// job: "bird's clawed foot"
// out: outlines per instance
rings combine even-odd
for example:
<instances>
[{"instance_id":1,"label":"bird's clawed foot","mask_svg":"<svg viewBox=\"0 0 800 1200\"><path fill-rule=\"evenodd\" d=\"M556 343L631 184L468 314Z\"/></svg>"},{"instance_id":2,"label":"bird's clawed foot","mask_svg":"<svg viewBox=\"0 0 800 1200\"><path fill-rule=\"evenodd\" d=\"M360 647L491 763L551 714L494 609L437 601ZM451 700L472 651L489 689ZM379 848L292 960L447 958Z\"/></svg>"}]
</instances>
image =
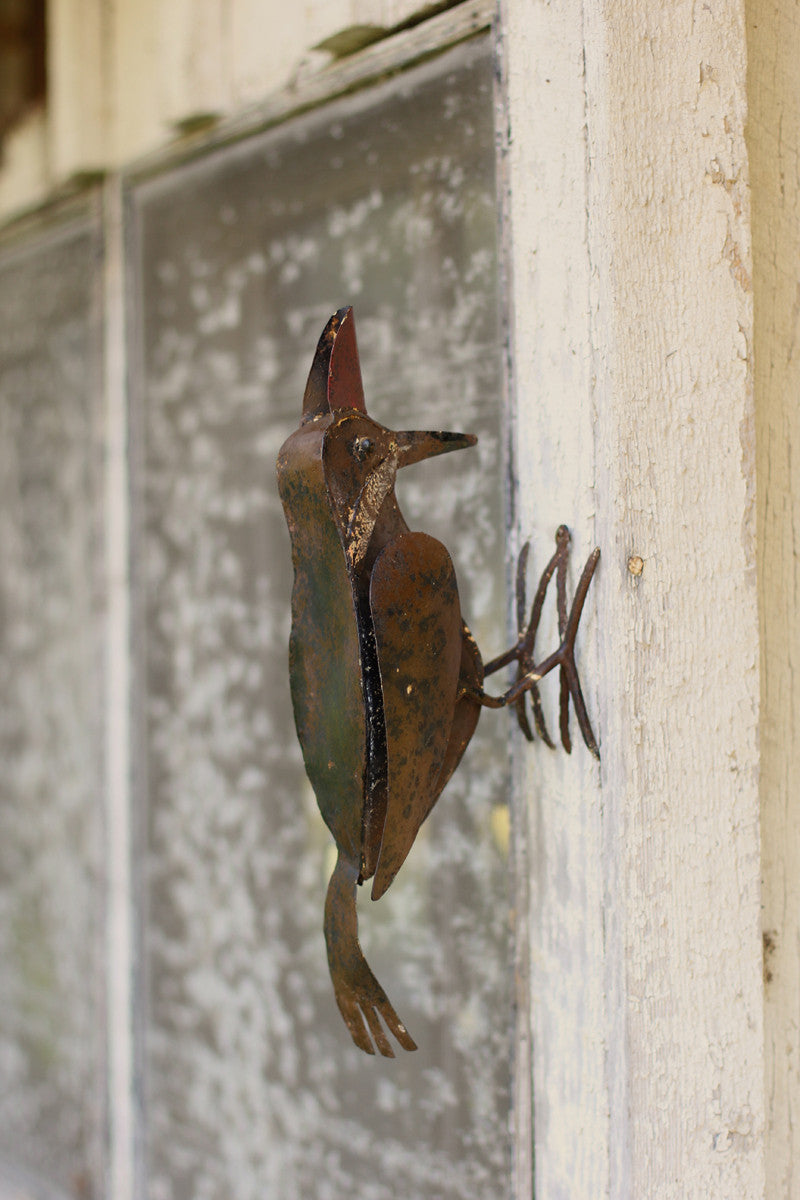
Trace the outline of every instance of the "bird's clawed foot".
<instances>
[{"instance_id":1,"label":"bird's clawed foot","mask_svg":"<svg viewBox=\"0 0 800 1200\"><path fill-rule=\"evenodd\" d=\"M331 972L338 1007L356 1046L368 1054L373 1055L376 1047L383 1057L396 1057L386 1031L392 1034L402 1048L408 1051L416 1050L417 1046L400 1020L385 992L362 956L358 971L344 974Z\"/></svg>"},{"instance_id":2,"label":"bird's clawed foot","mask_svg":"<svg viewBox=\"0 0 800 1200\"><path fill-rule=\"evenodd\" d=\"M510 651L486 665L486 675L513 661L517 661L517 680L502 698L502 703L514 705L521 730L529 741L534 739L527 713L526 696L530 697L535 728L542 740L553 749L555 745L546 727L538 686L539 681L555 667L559 667L560 683L559 721L562 744L569 754L571 747L569 728L569 700L571 695L584 742L592 754L599 759L599 751L587 712L574 657L576 634L590 584L600 556L600 548L595 548L585 564L569 613L567 611L566 574L570 540L569 530L563 525L556 531L556 550L541 576L533 602L529 619L526 625L526 576L530 543L523 546L518 559L516 587L516 604L519 635L517 643ZM534 644L548 587L554 573L556 577L557 607L560 644L556 651L537 665L534 661Z\"/></svg>"}]
</instances>

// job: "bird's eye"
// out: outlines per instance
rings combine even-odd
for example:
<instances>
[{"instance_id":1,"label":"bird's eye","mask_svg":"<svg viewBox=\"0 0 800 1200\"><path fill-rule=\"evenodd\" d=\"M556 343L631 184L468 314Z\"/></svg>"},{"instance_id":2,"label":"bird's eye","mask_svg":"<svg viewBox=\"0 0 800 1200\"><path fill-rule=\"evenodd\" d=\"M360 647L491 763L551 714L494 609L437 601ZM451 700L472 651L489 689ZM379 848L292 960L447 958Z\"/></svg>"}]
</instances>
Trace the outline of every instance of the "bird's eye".
<instances>
[{"instance_id":1,"label":"bird's eye","mask_svg":"<svg viewBox=\"0 0 800 1200\"><path fill-rule=\"evenodd\" d=\"M373 449L373 443L371 439L367 437L363 437L355 440L353 444L353 455L360 461L364 461Z\"/></svg>"}]
</instances>

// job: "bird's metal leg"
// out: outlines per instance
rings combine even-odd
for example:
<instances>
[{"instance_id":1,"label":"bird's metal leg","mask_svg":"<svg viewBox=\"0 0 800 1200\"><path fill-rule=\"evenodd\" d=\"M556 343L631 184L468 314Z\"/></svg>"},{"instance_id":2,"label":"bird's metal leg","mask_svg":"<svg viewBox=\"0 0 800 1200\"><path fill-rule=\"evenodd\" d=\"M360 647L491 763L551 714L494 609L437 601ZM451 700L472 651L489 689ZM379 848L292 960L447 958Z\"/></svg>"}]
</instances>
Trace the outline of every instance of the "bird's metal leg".
<instances>
[{"instance_id":1,"label":"bird's metal leg","mask_svg":"<svg viewBox=\"0 0 800 1200\"><path fill-rule=\"evenodd\" d=\"M566 671L562 663L559 673L559 721L562 744L567 753L571 753L571 740L569 730L569 703L570 689ZM556 573L557 603L557 610L559 634L559 639L563 643L565 637L567 624L566 577L567 556L565 553L559 560ZM564 529L566 533L566 546L569 542L569 533L563 525L559 530Z\"/></svg>"},{"instance_id":2,"label":"bird's metal leg","mask_svg":"<svg viewBox=\"0 0 800 1200\"><path fill-rule=\"evenodd\" d=\"M487 664L483 675L488 676L516 659L518 665L518 679L530 672L534 665L534 644L548 586L554 572L558 569L558 578L565 578L568 547L570 538L566 526L561 526L556 534L557 549L542 574L533 603L530 618L526 624L526 577L530 543L526 541L521 550L518 559L516 581L516 605L518 636L517 644L509 651ZM537 733L550 748L556 748L546 728L538 686L534 682L527 693L530 697ZM515 703L518 723L524 735L530 742L534 739L527 716L524 692ZM559 609L559 636L563 639L563 628Z\"/></svg>"},{"instance_id":3,"label":"bird's metal leg","mask_svg":"<svg viewBox=\"0 0 800 1200\"><path fill-rule=\"evenodd\" d=\"M404 1049L412 1051L418 1048L397 1015L386 994L365 960L358 938L356 904L358 867L340 850L336 865L330 880L326 897L324 929L330 973L339 1010L356 1045L368 1054L375 1054L373 1043L384 1057L394 1057L394 1052L379 1018Z\"/></svg>"},{"instance_id":4,"label":"bird's metal leg","mask_svg":"<svg viewBox=\"0 0 800 1200\"><path fill-rule=\"evenodd\" d=\"M523 628L525 608L525 577L529 548L527 543L520 553L517 572L517 614L520 631L516 645L487 664L484 674L488 676L514 661L518 664L517 680L502 696L492 697L482 691L476 697L482 706L496 708L512 705L516 706L518 722L525 736L532 740L532 735L525 710L525 695L530 694L536 729L547 745L554 746L545 726L538 689L538 682L555 667L560 667L560 730L562 744L567 752L571 751L568 717L569 699L571 695L583 738L590 751L599 759L599 752L589 719L574 658L574 645L580 619L590 584L601 552L597 547L589 557L582 573L569 614L566 605L566 572L570 537L568 529L562 525L556 532L556 551L541 576L527 626ZM546 592L554 572L556 576L557 606L560 644L558 650L534 666L533 650Z\"/></svg>"}]
</instances>

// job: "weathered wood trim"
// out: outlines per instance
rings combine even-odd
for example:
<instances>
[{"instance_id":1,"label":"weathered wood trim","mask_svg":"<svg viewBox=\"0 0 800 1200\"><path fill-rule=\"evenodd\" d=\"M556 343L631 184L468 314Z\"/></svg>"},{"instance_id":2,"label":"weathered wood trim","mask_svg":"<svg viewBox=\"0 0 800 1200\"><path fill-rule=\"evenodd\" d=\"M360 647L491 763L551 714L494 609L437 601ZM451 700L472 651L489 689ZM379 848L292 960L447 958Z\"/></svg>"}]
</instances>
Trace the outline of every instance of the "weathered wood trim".
<instances>
[{"instance_id":1,"label":"weathered wood trim","mask_svg":"<svg viewBox=\"0 0 800 1200\"><path fill-rule=\"evenodd\" d=\"M494 12L494 0L468 0L427 21L378 42L357 53L300 76L290 85L240 113L220 121L210 129L180 139L129 164L124 171L126 180L137 181L184 161L206 154L214 148L252 135L345 94L357 91L439 53L490 28Z\"/></svg>"},{"instance_id":2,"label":"weathered wood trim","mask_svg":"<svg viewBox=\"0 0 800 1200\"><path fill-rule=\"evenodd\" d=\"M800 563L798 541L800 490L797 449L800 444L800 358L796 347L800 309L798 266L800 259L800 112L797 65L800 54L800 14L796 3L785 1L768 5L759 0L748 0L748 146L751 172L755 325L754 342L758 492L758 565L761 639L761 798L767 1119L766 1162L768 1200L789 1200L798 1193L800 1078L800 821L800 675L797 668L800 643Z\"/></svg>"},{"instance_id":3,"label":"weathered wood trim","mask_svg":"<svg viewBox=\"0 0 800 1200\"><path fill-rule=\"evenodd\" d=\"M502 7L508 86L513 349L520 537L533 533L540 562L561 519L573 526L575 573L596 540L604 552L581 641L588 700L602 740L599 773L578 745L569 760L540 747L521 751L529 807L531 1012L533 1049L536 1200L647 1197L761 1197L764 1186L758 788L758 631L756 615L752 345L743 4L732 0L707 11L689 3L628 6L606 0L563 0L545 6L507 0ZM634 553L645 561L641 576L627 569Z\"/></svg>"},{"instance_id":4,"label":"weathered wood trim","mask_svg":"<svg viewBox=\"0 0 800 1200\"><path fill-rule=\"evenodd\" d=\"M466 0L452 5L445 0L336 0L276 9L258 0L124 0L112 7L99 0L54 0L48 9L49 93L46 108L34 126L9 140L10 152L0 171L0 216L13 217L120 168L154 169L236 137L241 137L406 67L490 26L494 13L494 0ZM354 49L370 38L375 40L364 49Z\"/></svg>"},{"instance_id":5,"label":"weathered wood trim","mask_svg":"<svg viewBox=\"0 0 800 1200\"><path fill-rule=\"evenodd\" d=\"M131 691L130 544L130 497L125 300L124 219L122 190L118 179L110 179L104 189L104 255L105 525L106 623L105 634L105 766L107 1049L109 1110L107 1194L118 1200L129 1200L133 1194L134 1117L133 982L136 959L135 949L132 880L132 810L130 713Z\"/></svg>"},{"instance_id":6,"label":"weathered wood trim","mask_svg":"<svg viewBox=\"0 0 800 1200\"><path fill-rule=\"evenodd\" d=\"M62 181L80 174L96 173L108 165L109 67L109 7L101 0L51 0L47 13L48 91L47 108L49 152L49 174L54 181Z\"/></svg>"}]
</instances>

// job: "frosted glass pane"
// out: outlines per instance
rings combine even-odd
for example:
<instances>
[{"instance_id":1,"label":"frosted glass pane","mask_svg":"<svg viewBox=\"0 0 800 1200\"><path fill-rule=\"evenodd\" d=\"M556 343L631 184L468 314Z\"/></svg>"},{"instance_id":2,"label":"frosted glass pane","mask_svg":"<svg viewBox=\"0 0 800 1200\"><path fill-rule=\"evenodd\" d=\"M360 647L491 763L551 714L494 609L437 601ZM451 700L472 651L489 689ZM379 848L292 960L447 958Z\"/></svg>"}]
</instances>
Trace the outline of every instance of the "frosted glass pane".
<instances>
[{"instance_id":1,"label":"frosted glass pane","mask_svg":"<svg viewBox=\"0 0 800 1200\"><path fill-rule=\"evenodd\" d=\"M373 417L394 427L453 428L479 433L479 448L407 470L397 487L409 523L443 538L457 563L465 613L487 657L504 647L501 379L491 57L481 41L380 86L143 184L135 191L137 284L142 315L135 414L143 489L135 564L139 576L143 803L146 814L146 989L143 1034L146 1129L145 1194L152 1200L315 1200L423 1198L494 1200L508 1193L511 991L509 939L507 714L489 714L393 887L377 906L360 896L361 934L367 957L420 1048L393 1061L369 1059L354 1047L334 1005L321 929L332 847L303 771L293 725L286 670L291 572L289 545L273 474L277 450L299 420L301 397L316 341L330 313L345 303L354 304L368 406Z\"/></svg>"},{"instance_id":2,"label":"frosted glass pane","mask_svg":"<svg viewBox=\"0 0 800 1200\"><path fill-rule=\"evenodd\" d=\"M93 279L100 259L98 235L83 223L0 258L0 712L0 1196L44 1195L99 1197L98 1152L102 1131L102 895L99 867L102 750L99 599L101 462L98 434L100 342Z\"/></svg>"}]
</instances>

